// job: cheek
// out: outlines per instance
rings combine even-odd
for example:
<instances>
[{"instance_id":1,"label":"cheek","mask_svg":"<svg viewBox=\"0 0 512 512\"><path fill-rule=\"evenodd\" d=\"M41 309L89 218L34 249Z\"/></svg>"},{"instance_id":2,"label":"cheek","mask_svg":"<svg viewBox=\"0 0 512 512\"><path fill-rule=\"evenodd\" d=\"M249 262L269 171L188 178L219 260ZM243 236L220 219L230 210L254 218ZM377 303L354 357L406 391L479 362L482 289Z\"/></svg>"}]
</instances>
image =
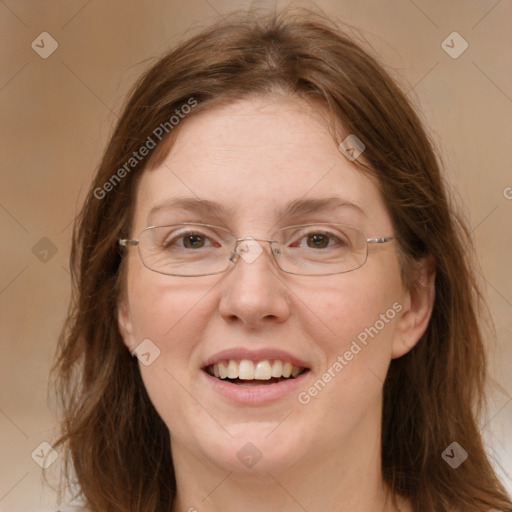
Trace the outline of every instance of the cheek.
<instances>
[{"instance_id":1,"label":"cheek","mask_svg":"<svg viewBox=\"0 0 512 512\"><path fill-rule=\"evenodd\" d=\"M171 356L168 360L175 366L178 360L189 359L200 337L202 331L213 313L211 304L208 298L208 293L215 284L212 279L210 284L203 279L200 283L191 279L160 275L142 268L134 271L130 277L128 285L128 292L130 299L130 308L134 334L137 343L149 338L157 345L162 355L167 354Z\"/></svg>"},{"instance_id":2,"label":"cheek","mask_svg":"<svg viewBox=\"0 0 512 512\"><path fill-rule=\"evenodd\" d=\"M142 269L133 272L128 283L128 290L133 330L136 344L149 339L157 347L158 357L148 366L139 361L140 371L147 393L160 416L172 431L182 436L186 435L180 423L176 423L176 411L180 411L180 415L200 416L204 412L185 390L189 388L197 368L195 354L205 326L213 313L207 293L214 283L205 287L204 279L200 285L189 280L163 276Z\"/></svg>"},{"instance_id":3,"label":"cheek","mask_svg":"<svg viewBox=\"0 0 512 512\"><path fill-rule=\"evenodd\" d=\"M337 403L339 411L346 411L348 406L353 410L364 409L364 405L379 397L391 358L396 320L401 307L400 300L400 287L396 285L396 280L386 276L363 272L341 276L333 281L321 291L309 295L308 305L318 308L314 311L322 320L321 329L310 329L311 336L322 353L322 364L317 370L317 375L321 381L316 388L305 392L313 399L326 407Z\"/></svg>"},{"instance_id":4,"label":"cheek","mask_svg":"<svg viewBox=\"0 0 512 512\"><path fill-rule=\"evenodd\" d=\"M322 319L323 330L310 330L314 343L322 352L322 364L314 370L316 379L311 387L302 390L300 403L307 404L310 411L321 416L327 415L325 424L333 427L332 436L336 438L338 426L344 425L348 428L352 421L356 422L372 404L380 400L383 384L391 358L394 330L398 313L401 308L399 292L372 278L367 280L355 275L326 289L309 298L317 304L319 315ZM352 419L348 421L347 410ZM344 292L339 292L342 285Z\"/></svg>"},{"instance_id":5,"label":"cheek","mask_svg":"<svg viewBox=\"0 0 512 512\"><path fill-rule=\"evenodd\" d=\"M309 318L309 330L317 343L323 345L323 349L332 357L332 353L348 350L352 341L358 339L363 343L378 336L388 344L393 334L393 328L397 312L393 306L400 298L400 290L396 279L370 272L352 272L354 273L336 276L316 288L294 290L298 297L303 297L304 306L303 312L305 317ZM308 329L307 325L303 327Z\"/></svg>"}]
</instances>

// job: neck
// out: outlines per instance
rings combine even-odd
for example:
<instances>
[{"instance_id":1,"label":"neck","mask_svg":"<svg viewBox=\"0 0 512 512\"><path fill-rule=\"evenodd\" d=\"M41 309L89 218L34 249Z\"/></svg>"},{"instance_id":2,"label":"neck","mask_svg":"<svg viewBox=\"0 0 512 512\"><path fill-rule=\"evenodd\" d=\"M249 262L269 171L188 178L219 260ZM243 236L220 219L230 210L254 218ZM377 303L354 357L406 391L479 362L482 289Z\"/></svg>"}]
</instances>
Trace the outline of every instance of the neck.
<instances>
[{"instance_id":1,"label":"neck","mask_svg":"<svg viewBox=\"0 0 512 512\"><path fill-rule=\"evenodd\" d=\"M409 505L402 500L398 500L399 508L393 506L390 494L382 479L380 457L381 451L380 428L375 429L375 418L369 418L341 444L335 448L311 449L308 456L304 457L292 467L280 472L264 466L263 459L249 471L238 472L233 468L219 468L213 461L197 457L181 447L175 439L172 443L173 456L177 485L177 493L172 512L237 512L241 510L248 512L274 511L285 512L304 510L311 512L339 511L362 512L411 512ZM379 409L369 414L379 415Z\"/></svg>"}]
</instances>

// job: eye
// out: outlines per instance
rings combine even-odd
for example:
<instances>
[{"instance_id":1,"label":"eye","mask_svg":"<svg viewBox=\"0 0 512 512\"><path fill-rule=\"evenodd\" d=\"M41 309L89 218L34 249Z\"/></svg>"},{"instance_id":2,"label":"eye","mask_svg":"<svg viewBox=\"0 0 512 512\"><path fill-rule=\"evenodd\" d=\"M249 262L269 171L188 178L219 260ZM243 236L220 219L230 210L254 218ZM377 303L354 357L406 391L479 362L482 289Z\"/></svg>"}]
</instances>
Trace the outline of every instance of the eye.
<instances>
[{"instance_id":1,"label":"eye","mask_svg":"<svg viewBox=\"0 0 512 512\"><path fill-rule=\"evenodd\" d=\"M332 238L328 234L322 233L317 233L315 234L311 234L306 237L307 242L306 242L308 247L317 248L324 248L329 246L329 239Z\"/></svg>"},{"instance_id":2,"label":"eye","mask_svg":"<svg viewBox=\"0 0 512 512\"><path fill-rule=\"evenodd\" d=\"M183 243L183 247L190 249L195 249L204 247L208 239L203 234L197 233L191 233L178 237Z\"/></svg>"},{"instance_id":3,"label":"eye","mask_svg":"<svg viewBox=\"0 0 512 512\"><path fill-rule=\"evenodd\" d=\"M328 231L311 230L308 232L304 232L299 235L298 245L295 243L291 246L297 246L302 248L323 249L335 246L335 245L344 246L348 243L346 239L342 235L338 236Z\"/></svg>"},{"instance_id":4,"label":"eye","mask_svg":"<svg viewBox=\"0 0 512 512\"><path fill-rule=\"evenodd\" d=\"M188 231L177 234L172 232L167 234L164 238L161 244L162 248L170 250L173 249L199 249L207 247L220 247L221 244L209 237L204 233L195 230L193 231Z\"/></svg>"}]
</instances>

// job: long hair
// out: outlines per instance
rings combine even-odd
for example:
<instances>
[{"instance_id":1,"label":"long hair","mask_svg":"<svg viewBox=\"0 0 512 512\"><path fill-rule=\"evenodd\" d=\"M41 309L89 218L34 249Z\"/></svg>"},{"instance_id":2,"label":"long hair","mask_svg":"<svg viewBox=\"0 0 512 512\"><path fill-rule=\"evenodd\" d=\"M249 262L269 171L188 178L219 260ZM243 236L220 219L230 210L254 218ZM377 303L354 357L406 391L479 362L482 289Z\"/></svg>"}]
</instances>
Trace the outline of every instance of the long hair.
<instances>
[{"instance_id":1,"label":"long hair","mask_svg":"<svg viewBox=\"0 0 512 512\"><path fill-rule=\"evenodd\" d=\"M472 245L467 229L450 203L434 148L408 99L379 62L336 25L319 14L304 10L288 10L275 14L251 17L235 14L187 39L156 62L136 83L110 139L73 232L71 263L73 294L67 319L60 337L52 374L62 413L60 437L54 446L64 449L65 481L76 482L87 507L94 512L151 512L171 510L176 488L168 429L152 405L140 375L137 360L130 356L119 333L116 311L124 280L117 238L130 232L137 183L143 171L160 164L171 149L172 136L179 133L179 126L171 130L170 119L188 103L191 117L207 107L257 95L276 93L322 103L347 133L355 134L366 146L361 172L369 173L377 182L397 231L402 274L407 287L420 286L414 279L414 263L428 254L436 264L435 301L429 326L417 345L407 354L391 362L383 392L382 442L382 475L392 492L409 498L416 512L512 510L512 503L491 467L477 424L483 403L486 368L481 320L482 302L471 259ZM455 441L470 455L461 466L454 470L440 454ZM149 137L156 145L144 160L133 162L133 154L149 144ZM333 127L333 137L340 137Z\"/></svg>"}]
</instances>

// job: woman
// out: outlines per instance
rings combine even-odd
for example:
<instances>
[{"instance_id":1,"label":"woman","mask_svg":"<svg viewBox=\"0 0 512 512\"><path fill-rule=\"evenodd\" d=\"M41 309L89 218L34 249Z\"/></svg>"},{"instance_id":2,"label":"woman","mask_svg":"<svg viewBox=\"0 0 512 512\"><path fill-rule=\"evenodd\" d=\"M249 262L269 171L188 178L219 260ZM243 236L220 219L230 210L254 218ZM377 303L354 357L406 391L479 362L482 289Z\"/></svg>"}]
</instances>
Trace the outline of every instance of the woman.
<instances>
[{"instance_id":1,"label":"woman","mask_svg":"<svg viewBox=\"0 0 512 512\"><path fill-rule=\"evenodd\" d=\"M71 260L76 291L53 370L65 412L59 444L65 446L87 508L92 511L319 511L510 511L512 505L486 457L477 421L485 377L485 359L478 315L480 299L468 254L469 234L450 206L432 146L408 100L374 59L328 21L308 11L287 12L251 20L236 15L184 42L161 59L137 82L105 153L75 231Z\"/></svg>"}]
</instances>

